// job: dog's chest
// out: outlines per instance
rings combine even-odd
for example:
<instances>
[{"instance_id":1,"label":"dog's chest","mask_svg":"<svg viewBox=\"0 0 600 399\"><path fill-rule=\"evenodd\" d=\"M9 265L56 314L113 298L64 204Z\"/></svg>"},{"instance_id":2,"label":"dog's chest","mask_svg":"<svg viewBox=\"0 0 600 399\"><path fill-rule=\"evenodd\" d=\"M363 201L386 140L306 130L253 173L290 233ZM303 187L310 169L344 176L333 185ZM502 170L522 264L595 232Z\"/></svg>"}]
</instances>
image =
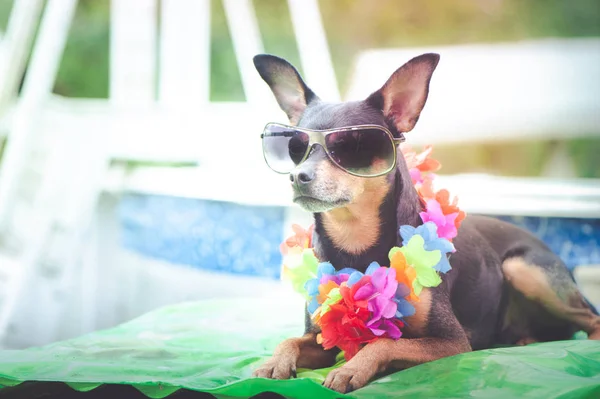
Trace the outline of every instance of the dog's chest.
<instances>
[{"instance_id":1,"label":"dog's chest","mask_svg":"<svg viewBox=\"0 0 600 399\"><path fill-rule=\"evenodd\" d=\"M313 237L313 241L316 255L321 262L330 262L337 271L346 268L352 268L364 273L371 263L376 262L382 266L389 266L389 261L388 255L390 250L395 244L395 242L391 242L387 245L378 244L368 249L363 253L356 255L347 253L336 248L326 235L319 235L316 229Z\"/></svg>"}]
</instances>

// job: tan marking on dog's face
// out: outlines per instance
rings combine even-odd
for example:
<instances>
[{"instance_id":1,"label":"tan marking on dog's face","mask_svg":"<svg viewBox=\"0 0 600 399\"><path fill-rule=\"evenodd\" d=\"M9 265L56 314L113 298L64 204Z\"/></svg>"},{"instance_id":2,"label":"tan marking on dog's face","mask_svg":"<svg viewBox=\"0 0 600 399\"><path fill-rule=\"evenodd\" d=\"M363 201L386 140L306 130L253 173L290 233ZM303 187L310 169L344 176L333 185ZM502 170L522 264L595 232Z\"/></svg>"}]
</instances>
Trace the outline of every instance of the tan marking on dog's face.
<instances>
[{"instance_id":1,"label":"tan marking on dog's face","mask_svg":"<svg viewBox=\"0 0 600 399\"><path fill-rule=\"evenodd\" d=\"M327 162L329 166L320 167L317 173L322 177L325 177L335 184L336 190L342 191L351 198L350 202L344 206L332 209L323 213L323 225L328 236L336 247L351 254L359 254L373 246L379 240L381 223L379 209L389 190L390 186L386 176L371 178L356 177L345 172Z\"/></svg>"},{"instance_id":2,"label":"tan marking on dog's face","mask_svg":"<svg viewBox=\"0 0 600 399\"><path fill-rule=\"evenodd\" d=\"M423 288L419 296L419 301L412 303L415 308L415 314L406 318L407 323L404 331L411 337L422 337L426 335L430 311L432 304L432 298L430 288Z\"/></svg>"},{"instance_id":3,"label":"tan marking on dog's face","mask_svg":"<svg viewBox=\"0 0 600 399\"><path fill-rule=\"evenodd\" d=\"M365 192L365 178L354 176L344 171L333 164L328 158L320 162L316 170L317 180L317 185L313 184L313 193L317 194L322 199L335 202L341 198L345 198L351 202Z\"/></svg>"},{"instance_id":4,"label":"tan marking on dog's face","mask_svg":"<svg viewBox=\"0 0 600 399\"><path fill-rule=\"evenodd\" d=\"M354 198L360 194L363 190L362 183L359 179L353 180L354 177L344 172L331 163L330 159L324 158L314 166L315 179L306 187L301 187L293 186L294 192L294 202L306 210L312 213L320 213L344 206L352 202ZM298 168L304 168L307 166L303 163L298 166Z\"/></svg>"}]
</instances>

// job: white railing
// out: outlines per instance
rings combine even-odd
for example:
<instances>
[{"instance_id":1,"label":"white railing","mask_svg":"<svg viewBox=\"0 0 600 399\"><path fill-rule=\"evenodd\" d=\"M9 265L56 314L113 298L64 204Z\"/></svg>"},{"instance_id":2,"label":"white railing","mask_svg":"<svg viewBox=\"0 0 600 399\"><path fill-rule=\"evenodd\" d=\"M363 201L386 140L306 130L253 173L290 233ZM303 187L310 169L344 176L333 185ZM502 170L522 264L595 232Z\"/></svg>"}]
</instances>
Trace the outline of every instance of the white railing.
<instances>
[{"instance_id":1,"label":"white railing","mask_svg":"<svg viewBox=\"0 0 600 399\"><path fill-rule=\"evenodd\" d=\"M394 70L415 55L433 51L441 54L441 60L433 76L427 104L414 131L406 135L412 144L459 144L558 139L565 139L600 134L600 102L598 96L600 87L600 44L600 38L570 38L534 40L510 43L461 45L402 49L370 50L358 55L347 98L354 100L364 98L381 85Z\"/></svg>"},{"instance_id":2,"label":"white railing","mask_svg":"<svg viewBox=\"0 0 600 399\"><path fill-rule=\"evenodd\" d=\"M0 118L2 116L4 109L15 94L23 72L25 67L29 48L33 40L39 17L43 7L43 1L39 0L22 0L14 3L5 34L0 37Z\"/></svg>"},{"instance_id":3,"label":"white railing","mask_svg":"<svg viewBox=\"0 0 600 399\"><path fill-rule=\"evenodd\" d=\"M216 104L209 102L210 53L210 0L162 0L159 30L157 0L111 0L110 76L109 101L68 100L51 95L52 89L77 0L51 0L46 3L23 89L10 120L8 141L0 167L0 243L0 259L5 267L18 268L18 273L7 274L12 293L0 303L0 333L4 333L17 305L24 307L21 320L44 327L22 326L17 334L35 330L37 342L46 342L56 336L66 308L54 303L57 291L87 308L78 320L79 333L94 329L93 317L97 308L97 285L88 286L81 292L72 289L74 279L93 282L101 269L93 236L94 214L111 159L141 160L199 160L203 165L218 162L216 150L224 143L238 143L230 149L241 156L246 152L239 149L244 138L237 140L241 125L256 124L256 136L248 135L247 142L259 143L258 136L263 121L280 114L267 87L254 77L251 56L263 48L251 1L224 1L226 13L247 99L243 102ZM11 19L12 32L20 33L19 44L6 56L6 36L3 40L3 80L17 85L22 73L18 62L10 63L14 54L24 54L34 23L44 2L25 1L16 3ZM21 287L36 286L35 297L49 306L42 316L17 298L31 298L32 292L23 293ZM318 63L320 72L334 74L328 51L309 54L309 63ZM326 49L326 39L298 26L295 30L298 41L316 40L321 49ZM303 0L301 4L292 5L295 13L310 8L308 16L318 15L317 0ZM62 277L51 282L44 279L39 268L51 267ZM133 283L134 274L123 273L123 284ZM306 16L293 17L293 23L307 25ZM223 132L224 122L231 123L228 135ZM313 67L309 80L318 78ZM262 108L266 102L274 107ZM309 21L313 27L319 21Z\"/></svg>"}]
</instances>

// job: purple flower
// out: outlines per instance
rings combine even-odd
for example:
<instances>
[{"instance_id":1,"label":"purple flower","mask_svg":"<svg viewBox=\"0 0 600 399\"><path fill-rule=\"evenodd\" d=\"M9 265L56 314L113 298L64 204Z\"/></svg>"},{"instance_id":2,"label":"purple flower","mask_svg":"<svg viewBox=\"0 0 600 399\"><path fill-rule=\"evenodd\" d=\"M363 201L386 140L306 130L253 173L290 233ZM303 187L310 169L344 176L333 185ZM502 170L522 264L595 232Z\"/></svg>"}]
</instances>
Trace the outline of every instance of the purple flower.
<instances>
[{"instance_id":1,"label":"purple flower","mask_svg":"<svg viewBox=\"0 0 600 399\"><path fill-rule=\"evenodd\" d=\"M348 286L350 287L359 281L363 276L367 275L371 275L377 270L381 267L377 262L372 262L366 270L364 274L354 269L343 269L341 272L345 270L349 270L351 272L349 278L347 282Z\"/></svg>"},{"instance_id":2,"label":"purple flower","mask_svg":"<svg viewBox=\"0 0 600 399\"><path fill-rule=\"evenodd\" d=\"M396 339L400 338L402 335L400 328L392 321L387 319L381 319L376 322L370 323L369 327L373 334L377 336L381 336L387 333L388 338Z\"/></svg>"},{"instance_id":3,"label":"purple flower","mask_svg":"<svg viewBox=\"0 0 600 399\"><path fill-rule=\"evenodd\" d=\"M396 316L397 310L397 304L395 297L397 291L398 283L396 280L396 270L380 266L374 262L369 267L365 273L371 277L369 282L358 289L353 298L358 301L363 300L367 300L368 310L373 313L366 326L375 334L379 336L388 333L390 337L399 337L400 330L394 323L387 320ZM357 282L363 277L362 273L356 272L351 275L348 284Z\"/></svg>"},{"instance_id":4,"label":"purple flower","mask_svg":"<svg viewBox=\"0 0 600 399\"><path fill-rule=\"evenodd\" d=\"M370 282L359 288L354 295L354 299L358 301L363 300L368 300L368 308L373 314L367 325L368 327L379 325L379 320L383 318L389 319L395 316L397 312L397 303L395 299L398 283L396 280L396 273L395 269L380 266L377 262L373 262L368 267L365 274L357 271L351 274L347 282L348 286L352 286L366 275L371 277Z\"/></svg>"}]
</instances>

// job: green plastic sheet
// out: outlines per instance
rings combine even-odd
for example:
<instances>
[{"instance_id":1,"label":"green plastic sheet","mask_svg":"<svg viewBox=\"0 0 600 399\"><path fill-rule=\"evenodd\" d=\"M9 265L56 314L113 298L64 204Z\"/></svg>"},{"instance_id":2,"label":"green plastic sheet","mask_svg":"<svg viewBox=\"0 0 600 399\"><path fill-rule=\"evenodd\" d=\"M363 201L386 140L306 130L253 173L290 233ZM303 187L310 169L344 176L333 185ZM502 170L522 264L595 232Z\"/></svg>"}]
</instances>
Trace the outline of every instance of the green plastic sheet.
<instances>
[{"instance_id":1,"label":"green plastic sheet","mask_svg":"<svg viewBox=\"0 0 600 399\"><path fill-rule=\"evenodd\" d=\"M252 370L266 359L281 339L302 334L302 304L271 300L230 300L189 303L162 308L117 327L69 340L31 349L0 352L0 385L12 386L25 381L45 381L64 382L77 390L90 390L102 384L129 384L151 398L163 398L181 388L212 393L216 396L247 397L267 391L275 392L290 398L396 398L402 396L413 398L514 398L600 398L600 342L585 340L576 340L479 351L443 359L382 377L363 388L344 396L324 388L321 384L328 370L301 370L297 379L278 381L251 378Z\"/></svg>"}]
</instances>

